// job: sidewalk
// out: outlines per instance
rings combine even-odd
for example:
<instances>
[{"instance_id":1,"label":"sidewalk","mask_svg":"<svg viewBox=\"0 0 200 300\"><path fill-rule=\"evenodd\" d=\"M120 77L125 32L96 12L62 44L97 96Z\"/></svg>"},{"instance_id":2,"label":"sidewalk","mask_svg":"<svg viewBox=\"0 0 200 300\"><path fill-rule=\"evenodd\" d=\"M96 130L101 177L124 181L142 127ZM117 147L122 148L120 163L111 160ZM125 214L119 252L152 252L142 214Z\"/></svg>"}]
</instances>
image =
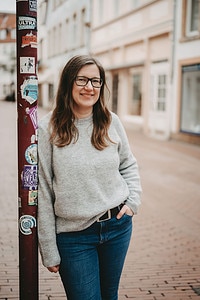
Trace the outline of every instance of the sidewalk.
<instances>
[{"instance_id":1,"label":"sidewalk","mask_svg":"<svg viewBox=\"0 0 200 300\"><path fill-rule=\"evenodd\" d=\"M134 217L134 232L120 284L119 300L131 299L146 300L175 300L200 299L200 147L174 141L156 141L148 138L138 132L129 132L128 134L132 149L138 160L143 188L142 205L138 215ZM0 166L0 184L1 188L0 203L0 300L19 300L18 292L19 288L18 267L18 235L17 178L16 125L16 103L0 102L0 136L1 142L0 153L1 157ZM57 300L66 299L59 277L47 271L40 263L39 269L40 275L40 300ZM39 118L45 111L39 110Z\"/></svg>"}]
</instances>

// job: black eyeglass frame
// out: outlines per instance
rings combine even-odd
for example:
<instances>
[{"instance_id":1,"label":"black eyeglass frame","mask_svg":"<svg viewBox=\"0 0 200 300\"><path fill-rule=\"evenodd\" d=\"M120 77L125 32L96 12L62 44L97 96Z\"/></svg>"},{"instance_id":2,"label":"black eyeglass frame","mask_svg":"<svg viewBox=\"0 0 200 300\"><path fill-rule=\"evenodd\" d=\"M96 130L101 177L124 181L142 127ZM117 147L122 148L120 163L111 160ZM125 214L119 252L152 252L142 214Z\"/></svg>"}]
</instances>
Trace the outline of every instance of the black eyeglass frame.
<instances>
[{"instance_id":1,"label":"black eyeglass frame","mask_svg":"<svg viewBox=\"0 0 200 300\"><path fill-rule=\"evenodd\" d=\"M89 78L85 76L76 76L74 82L75 80L75 82L77 86L81 86L83 87L87 85L89 81L90 81L93 87L96 88L101 88L102 84L103 84L103 80L100 78L92 77L94 78ZM82 79L81 78L86 80L86 83L84 84L79 84L77 83L78 79ZM93 81L95 80L98 80L100 85L99 86L95 86Z\"/></svg>"}]
</instances>

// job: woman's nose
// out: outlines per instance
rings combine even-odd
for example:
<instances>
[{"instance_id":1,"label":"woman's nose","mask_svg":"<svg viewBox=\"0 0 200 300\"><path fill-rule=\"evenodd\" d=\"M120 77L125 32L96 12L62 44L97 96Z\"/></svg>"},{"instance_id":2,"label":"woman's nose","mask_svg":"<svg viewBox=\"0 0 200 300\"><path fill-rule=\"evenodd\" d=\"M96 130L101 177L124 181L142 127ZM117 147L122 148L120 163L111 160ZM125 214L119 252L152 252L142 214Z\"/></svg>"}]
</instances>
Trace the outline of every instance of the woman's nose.
<instances>
[{"instance_id":1,"label":"woman's nose","mask_svg":"<svg viewBox=\"0 0 200 300\"><path fill-rule=\"evenodd\" d=\"M93 88L92 84L90 80L88 80L88 82L85 86L85 88L92 89L93 89Z\"/></svg>"}]
</instances>

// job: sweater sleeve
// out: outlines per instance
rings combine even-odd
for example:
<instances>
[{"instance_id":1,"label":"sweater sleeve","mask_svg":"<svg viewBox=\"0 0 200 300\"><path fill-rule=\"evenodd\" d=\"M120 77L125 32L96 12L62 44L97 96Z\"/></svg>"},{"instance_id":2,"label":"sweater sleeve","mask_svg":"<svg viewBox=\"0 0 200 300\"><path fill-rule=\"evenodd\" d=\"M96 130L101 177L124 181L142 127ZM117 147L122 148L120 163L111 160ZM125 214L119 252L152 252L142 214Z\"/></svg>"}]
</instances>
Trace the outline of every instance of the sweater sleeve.
<instances>
[{"instance_id":1,"label":"sweater sleeve","mask_svg":"<svg viewBox=\"0 0 200 300\"><path fill-rule=\"evenodd\" d=\"M38 137L38 155L39 161L38 165L39 169L38 202L38 232L39 246L43 264L47 267L59 265L60 261L60 258L56 242L56 227L55 222L54 203L53 180L52 157L52 146L49 141L49 135L47 117L39 124Z\"/></svg>"},{"instance_id":2,"label":"sweater sleeve","mask_svg":"<svg viewBox=\"0 0 200 300\"><path fill-rule=\"evenodd\" d=\"M129 190L129 195L125 202L127 206L128 206L133 210L134 214L137 214L139 205L141 204L140 196L142 191L139 173L137 161L130 148L129 142L124 128L121 122L117 116L115 114L117 131L120 137L120 141L118 150L120 159L119 171L121 175L124 179L125 180Z\"/></svg>"}]
</instances>

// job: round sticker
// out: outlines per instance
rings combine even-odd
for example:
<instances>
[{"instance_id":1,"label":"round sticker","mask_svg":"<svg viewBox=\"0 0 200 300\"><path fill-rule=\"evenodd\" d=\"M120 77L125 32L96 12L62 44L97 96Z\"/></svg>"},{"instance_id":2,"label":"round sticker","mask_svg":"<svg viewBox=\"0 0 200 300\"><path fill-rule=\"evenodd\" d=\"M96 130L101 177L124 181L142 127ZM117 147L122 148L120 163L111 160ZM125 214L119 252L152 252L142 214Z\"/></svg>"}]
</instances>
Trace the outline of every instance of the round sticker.
<instances>
[{"instance_id":1,"label":"round sticker","mask_svg":"<svg viewBox=\"0 0 200 300\"><path fill-rule=\"evenodd\" d=\"M19 224L19 228L21 233L25 235L29 235L33 233L32 232L31 228L36 227L36 220L33 216L29 215L24 215L20 217Z\"/></svg>"},{"instance_id":2,"label":"round sticker","mask_svg":"<svg viewBox=\"0 0 200 300\"><path fill-rule=\"evenodd\" d=\"M26 149L25 154L26 161L30 164L33 165L37 164L37 144L32 144Z\"/></svg>"}]
</instances>

